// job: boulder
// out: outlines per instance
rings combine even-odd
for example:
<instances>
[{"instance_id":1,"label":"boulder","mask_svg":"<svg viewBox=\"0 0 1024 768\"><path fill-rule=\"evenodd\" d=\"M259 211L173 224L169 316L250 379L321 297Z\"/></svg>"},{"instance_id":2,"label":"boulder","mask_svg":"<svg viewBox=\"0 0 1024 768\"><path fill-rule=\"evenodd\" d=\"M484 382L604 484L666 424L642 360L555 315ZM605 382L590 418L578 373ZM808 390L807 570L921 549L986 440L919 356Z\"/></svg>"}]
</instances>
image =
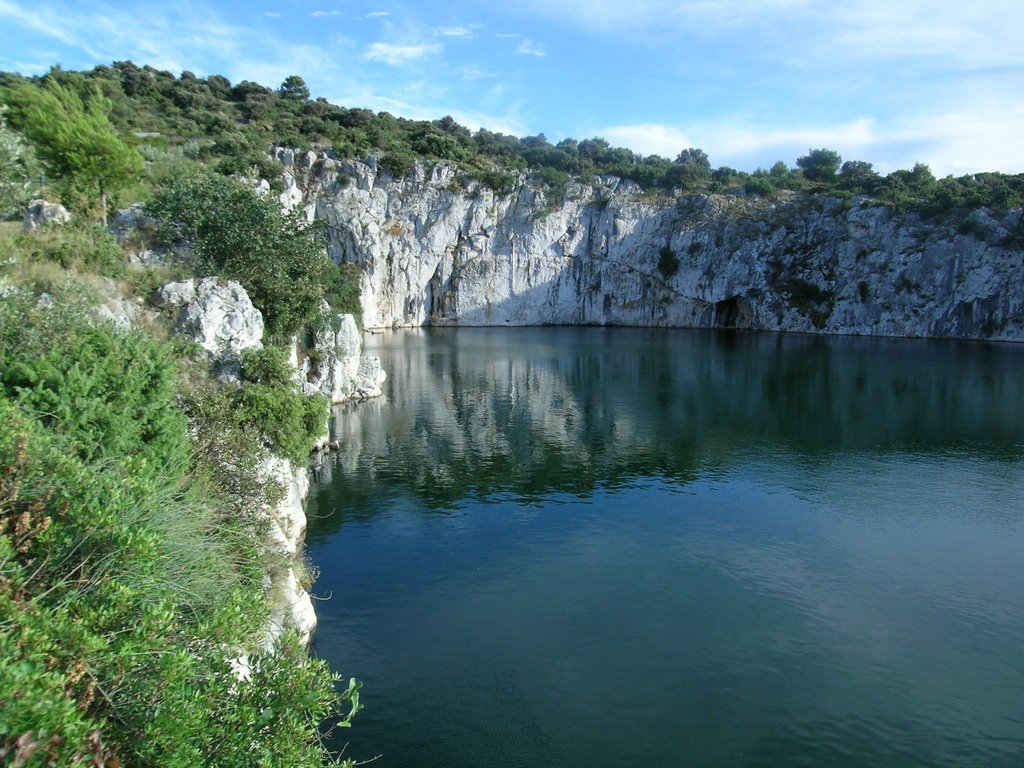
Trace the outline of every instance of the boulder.
<instances>
[{"instance_id":1,"label":"boulder","mask_svg":"<svg viewBox=\"0 0 1024 768\"><path fill-rule=\"evenodd\" d=\"M262 314L254 307L245 290L236 281L221 281L215 278L207 278L200 280L188 280L168 284L157 290L151 300L157 306L166 310L178 309L174 328L199 344L210 354L218 368L227 375L237 375L239 356L243 350L261 348L264 325Z\"/></svg>"},{"instance_id":2,"label":"boulder","mask_svg":"<svg viewBox=\"0 0 1024 768\"><path fill-rule=\"evenodd\" d=\"M23 232L33 232L50 225L62 225L70 222L71 216L64 206L58 203L50 203L42 199L37 199L30 202L22 223Z\"/></svg>"}]
</instances>

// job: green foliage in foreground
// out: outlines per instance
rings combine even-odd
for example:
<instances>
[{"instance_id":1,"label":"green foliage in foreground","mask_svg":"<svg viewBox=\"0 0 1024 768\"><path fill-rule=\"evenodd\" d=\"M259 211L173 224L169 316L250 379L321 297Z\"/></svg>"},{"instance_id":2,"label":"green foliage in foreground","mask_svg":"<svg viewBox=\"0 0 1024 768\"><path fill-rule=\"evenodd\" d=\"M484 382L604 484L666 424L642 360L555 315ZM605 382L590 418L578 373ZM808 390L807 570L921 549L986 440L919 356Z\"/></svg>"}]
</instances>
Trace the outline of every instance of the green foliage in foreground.
<instances>
[{"instance_id":1,"label":"green foliage in foreground","mask_svg":"<svg viewBox=\"0 0 1024 768\"><path fill-rule=\"evenodd\" d=\"M252 657L249 679L240 679L231 664L256 638L266 618L259 505L243 511L220 504L222 491L201 480L224 470L225 455L204 448L190 453L187 422L177 405L178 365L167 348L140 334L121 334L91 323L73 292L56 293L43 303L27 292L14 292L0 304L0 516L0 760L18 765L193 766L319 766L325 757L317 735L322 719L337 712L340 697L325 663L310 658L292 636L283 638L275 653ZM196 432L208 435L211 425L199 423Z\"/></svg>"},{"instance_id":2,"label":"green foliage in foreground","mask_svg":"<svg viewBox=\"0 0 1024 768\"><path fill-rule=\"evenodd\" d=\"M165 242L186 241L195 251L195 270L202 276L215 275L240 282L257 308L261 310L269 333L280 338L290 337L319 316L322 302L329 289L339 285L340 275L338 268L328 256L322 240L301 214L283 214L276 200L261 198L252 187L240 181L199 169L183 169L166 181L146 208L147 213L163 221L160 235Z\"/></svg>"}]
</instances>

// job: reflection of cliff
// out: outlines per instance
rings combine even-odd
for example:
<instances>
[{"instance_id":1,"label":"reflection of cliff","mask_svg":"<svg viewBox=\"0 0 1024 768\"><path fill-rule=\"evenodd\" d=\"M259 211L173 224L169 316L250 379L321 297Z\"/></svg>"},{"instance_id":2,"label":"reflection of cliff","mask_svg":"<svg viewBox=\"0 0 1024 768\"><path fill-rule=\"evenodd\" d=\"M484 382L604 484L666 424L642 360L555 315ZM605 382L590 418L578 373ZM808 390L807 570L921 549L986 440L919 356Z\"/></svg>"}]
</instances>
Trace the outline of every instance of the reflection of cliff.
<instances>
[{"instance_id":1,"label":"reflection of cliff","mask_svg":"<svg viewBox=\"0 0 1024 768\"><path fill-rule=\"evenodd\" d=\"M1024 226L1020 209L1001 216L983 209L973 212L961 226L923 221L915 215L899 215L868 201L794 197L769 201L758 198L691 195L672 200L646 199L635 184L606 177L593 185L570 184L563 194L532 187L521 179L512 193L502 195L469 180L453 167L417 168L409 178L398 182L379 174L375 163L341 162L311 152L299 157L279 150L286 167L286 201L327 222L334 259L364 266L362 298L366 327L438 325L617 325L674 327L720 327L872 335L983 337L1019 340L1024 332L1024 290L1019 243Z\"/></svg>"},{"instance_id":2,"label":"reflection of cliff","mask_svg":"<svg viewBox=\"0 0 1024 768\"><path fill-rule=\"evenodd\" d=\"M388 400L338 412L331 426L343 449L328 470L343 475L347 502L384 487L407 490L432 503L457 500L467 493L516 492L527 496L553 490L580 493L633 476L667 474L685 480L697 471L781 447L807 461L843 453L962 449L1017 456L1024 450L1024 402L1018 396L1023 351L1010 347L872 339L826 339L810 336L632 329L551 329L471 329L397 333L382 336L376 349L389 373Z\"/></svg>"}]
</instances>

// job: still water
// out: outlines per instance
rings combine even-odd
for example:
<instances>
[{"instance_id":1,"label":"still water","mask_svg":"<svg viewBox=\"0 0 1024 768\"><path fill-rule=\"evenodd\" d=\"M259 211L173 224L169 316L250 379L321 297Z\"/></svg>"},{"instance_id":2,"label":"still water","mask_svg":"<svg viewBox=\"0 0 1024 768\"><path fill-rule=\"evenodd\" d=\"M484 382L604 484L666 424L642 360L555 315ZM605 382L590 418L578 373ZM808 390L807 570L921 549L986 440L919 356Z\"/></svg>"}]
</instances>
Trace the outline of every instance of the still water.
<instances>
[{"instance_id":1,"label":"still water","mask_svg":"<svg viewBox=\"0 0 1024 768\"><path fill-rule=\"evenodd\" d=\"M373 766L448 768L479 766L1024 766L1024 348L944 342L633 329L438 329L368 337L368 354L379 354L389 375L385 399L339 409L331 425L343 450L320 471L310 498L309 556L320 571L316 651L338 671L364 680L363 710L334 743L358 760L383 755Z\"/></svg>"}]
</instances>

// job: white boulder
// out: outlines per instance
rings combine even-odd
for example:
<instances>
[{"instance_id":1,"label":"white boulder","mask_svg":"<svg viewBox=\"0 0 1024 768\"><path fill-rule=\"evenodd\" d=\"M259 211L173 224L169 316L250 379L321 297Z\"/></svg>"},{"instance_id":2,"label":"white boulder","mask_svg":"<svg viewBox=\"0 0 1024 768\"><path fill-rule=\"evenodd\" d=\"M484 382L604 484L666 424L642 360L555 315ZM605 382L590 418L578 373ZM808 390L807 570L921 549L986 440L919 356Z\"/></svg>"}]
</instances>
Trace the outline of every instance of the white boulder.
<instances>
[{"instance_id":1,"label":"white boulder","mask_svg":"<svg viewBox=\"0 0 1024 768\"><path fill-rule=\"evenodd\" d=\"M236 367L242 350L261 348L264 325L262 314L253 305L244 288L236 281L221 281L215 278L206 278L198 281L189 280L167 284L155 292L152 302L162 309L177 309L178 313L174 327L176 331L185 335L201 345L211 356L220 368L230 370Z\"/></svg>"},{"instance_id":2,"label":"white boulder","mask_svg":"<svg viewBox=\"0 0 1024 768\"><path fill-rule=\"evenodd\" d=\"M62 225L68 223L71 219L71 215L64 206L58 203L50 203L42 199L37 199L30 202L22 223L23 232L33 232L49 225Z\"/></svg>"}]
</instances>

